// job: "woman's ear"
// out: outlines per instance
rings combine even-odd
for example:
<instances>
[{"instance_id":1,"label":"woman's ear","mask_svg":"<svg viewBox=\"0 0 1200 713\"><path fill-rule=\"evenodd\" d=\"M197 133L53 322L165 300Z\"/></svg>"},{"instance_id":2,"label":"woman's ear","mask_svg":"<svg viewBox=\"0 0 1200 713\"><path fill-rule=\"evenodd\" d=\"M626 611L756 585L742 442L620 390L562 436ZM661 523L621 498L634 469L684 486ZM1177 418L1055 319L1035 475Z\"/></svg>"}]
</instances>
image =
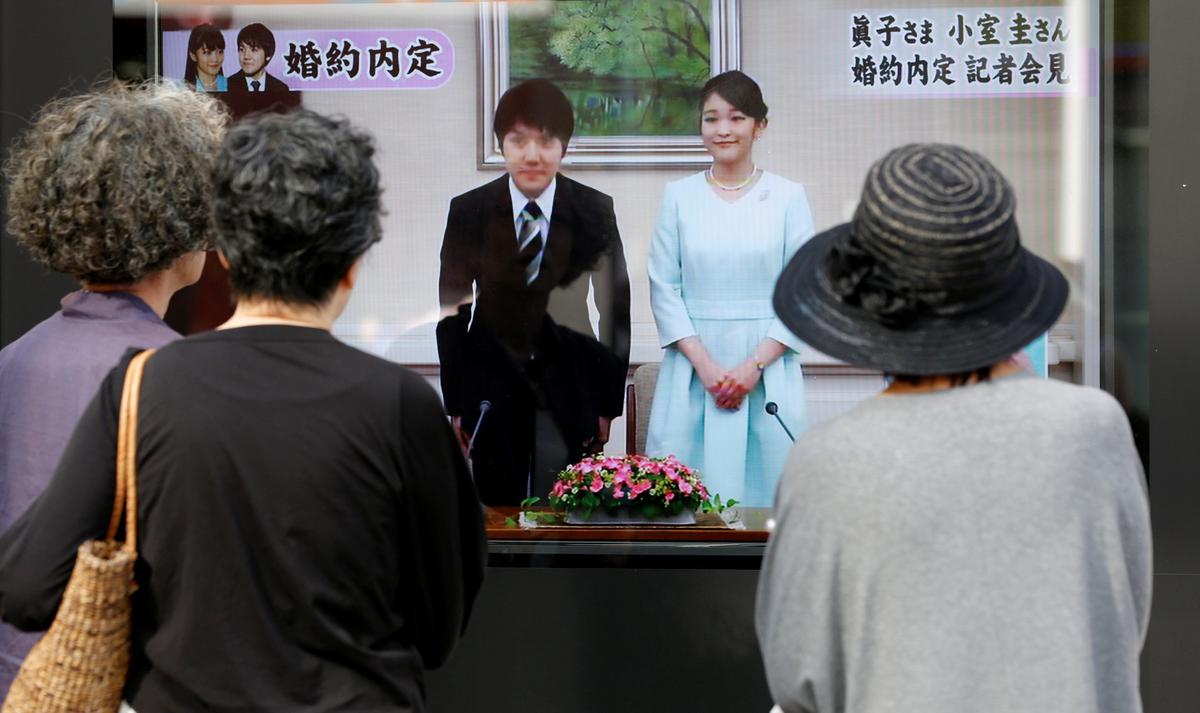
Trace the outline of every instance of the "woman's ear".
<instances>
[{"instance_id":1,"label":"woman's ear","mask_svg":"<svg viewBox=\"0 0 1200 713\"><path fill-rule=\"evenodd\" d=\"M340 280L339 284L349 290L353 288L356 282L359 270L365 256L359 256L347 270Z\"/></svg>"}]
</instances>

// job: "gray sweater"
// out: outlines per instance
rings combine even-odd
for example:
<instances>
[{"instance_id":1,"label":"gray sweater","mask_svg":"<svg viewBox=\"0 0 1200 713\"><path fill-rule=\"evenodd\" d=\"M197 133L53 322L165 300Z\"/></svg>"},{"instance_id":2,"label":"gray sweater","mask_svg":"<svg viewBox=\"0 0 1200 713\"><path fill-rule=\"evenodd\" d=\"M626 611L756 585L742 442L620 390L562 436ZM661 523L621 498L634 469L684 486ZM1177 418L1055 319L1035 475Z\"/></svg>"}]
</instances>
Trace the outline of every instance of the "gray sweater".
<instances>
[{"instance_id":1,"label":"gray sweater","mask_svg":"<svg viewBox=\"0 0 1200 713\"><path fill-rule=\"evenodd\" d=\"M756 619L770 690L785 712L1082 713L1140 711L1138 660L1148 621L1152 568L1149 516L1144 479L1125 415L1104 391L1020 376L933 393L880 396L805 435L791 453L777 495L776 522L759 583Z\"/></svg>"}]
</instances>

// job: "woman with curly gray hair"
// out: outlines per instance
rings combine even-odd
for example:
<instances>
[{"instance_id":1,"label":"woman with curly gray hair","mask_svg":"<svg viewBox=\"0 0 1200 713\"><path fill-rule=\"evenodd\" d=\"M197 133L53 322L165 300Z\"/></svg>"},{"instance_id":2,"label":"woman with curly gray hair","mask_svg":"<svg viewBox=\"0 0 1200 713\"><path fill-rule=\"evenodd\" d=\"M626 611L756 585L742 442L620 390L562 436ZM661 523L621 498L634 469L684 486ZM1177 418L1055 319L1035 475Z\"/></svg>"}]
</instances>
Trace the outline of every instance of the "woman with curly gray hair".
<instances>
[{"instance_id":1,"label":"woman with curly gray hair","mask_svg":"<svg viewBox=\"0 0 1200 713\"><path fill-rule=\"evenodd\" d=\"M83 288L64 297L61 310L0 351L0 531L7 529L48 484L74 426L105 376L129 347L158 347L181 336L161 321L173 292L198 280L212 232L211 174L227 120L218 103L200 94L156 83L133 88L118 84L47 104L13 148L7 163L9 231L37 263L75 278ZM0 626L0 700L35 638Z\"/></svg>"}]
</instances>

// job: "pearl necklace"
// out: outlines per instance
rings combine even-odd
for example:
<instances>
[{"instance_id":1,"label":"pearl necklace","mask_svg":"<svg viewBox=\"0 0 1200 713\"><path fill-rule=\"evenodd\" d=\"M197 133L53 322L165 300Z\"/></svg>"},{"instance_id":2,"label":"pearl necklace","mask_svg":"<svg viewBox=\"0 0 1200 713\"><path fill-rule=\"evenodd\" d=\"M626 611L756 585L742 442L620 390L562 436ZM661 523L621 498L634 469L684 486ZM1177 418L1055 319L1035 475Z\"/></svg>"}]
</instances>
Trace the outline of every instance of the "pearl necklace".
<instances>
[{"instance_id":1,"label":"pearl necklace","mask_svg":"<svg viewBox=\"0 0 1200 713\"><path fill-rule=\"evenodd\" d=\"M739 184L732 186L723 184L716 179L710 166L706 171L706 176L708 181L719 189L731 192L741 190L750 184L757 177L757 168L752 163L752 170L748 177Z\"/></svg>"}]
</instances>

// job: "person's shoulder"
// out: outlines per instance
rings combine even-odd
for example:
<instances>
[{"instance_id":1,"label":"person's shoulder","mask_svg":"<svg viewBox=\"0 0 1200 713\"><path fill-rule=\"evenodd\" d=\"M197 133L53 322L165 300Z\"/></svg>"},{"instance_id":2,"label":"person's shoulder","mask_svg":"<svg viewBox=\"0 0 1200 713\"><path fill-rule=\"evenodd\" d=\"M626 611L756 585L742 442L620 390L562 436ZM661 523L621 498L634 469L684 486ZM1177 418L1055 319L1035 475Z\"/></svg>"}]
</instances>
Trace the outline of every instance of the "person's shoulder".
<instances>
[{"instance_id":1,"label":"person's shoulder","mask_svg":"<svg viewBox=\"0 0 1200 713\"><path fill-rule=\"evenodd\" d=\"M591 207L607 209L611 209L614 202L611 196L591 186L558 173L557 180L559 190L575 204L586 208Z\"/></svg>"},{"instance_id":2,"label":"person's shoulder","mask_svg":"<svg viewBox=\"0 0 1200 713\"><path fill-rule=\"evenodd\" d=\"M266 83L265 91L272 92L287 92L291 91L290 86L282 80L268 72L265 73Z\"/></svg>"},{"instance_id":3,"label":"person's shoulder","mask_svg":"<svg viewBox=\"0 0 1200 713\"><path fill-rule=\"evenodd\" d=\"M1038 410L1047 421L1056 422L1070 428L1086 431L1115 427L1123 429L1128 428L1125 412L1118 401L1110 394L1098 388L1080 385L1053 379L1029 376L998 380L997 385L1014 398L1019 398Z\"/></svg>"},{"instance_id":4,"label":"person's shoulder","mask_svg":"<svg viewBox=\"0 0 1200 713\"><path fill-rule=\"evenodd\" d=\"M701 171L666 183L663 189L664 200L676 201L685 200L689 197L701 195L703 190L708 190L707 185L706 172Z\"/></svg>"},{"instance_id":5,"label":"person's shoulder","mask_svg":"<svg viewBox=\"0 0 1200 713\"><path fill-rule=\"evenodd\" d=\"M357 381L365 387L369 393L378 396L382 403L391 403L398 392L405 411L410 413L415 409L419 412L431 413L435 411L440 414L442 410L441 398L426 377L408 367L337 340L332 340L338 353L337 359L345 373L355 375Z\"/></svg>"},{"instance_id":6,"label":"person's shoulder","mask_svg":"<svg viewBox=\"0 0 1200 713\"><path fill-rule=\"evenodd\" d=\"M245 81L245 75L243 70L238 70L237 72L227 78L227 91L236 93L239 92L247 92L247 87Z\"/></svg>"},{"instance_id":7,"label":"person's shoulder","mask_svg":"<svg viewBox=\"0 0 1200 713\"><path fill-rule=\"evenodd\" d=\"M609 197L607 194L587 184L560 173L555 177L559 187L578 196L591 198L600 197Z\"/></svg>"},{"instance_id":8,"label":"person's shoulder","mask_svg":"<svg viewBox=\"0 0 1200 713\"><path fill-rule=\"evenodd\" d=\"M47 337L59 329L63 319L62 312L58 311L35 325L15 340L0 350L0 362L16 358L32 350L35 351L41 348Z\"/></svg>"},{"instance_id":9,"label":"person's shoulder","mask_svg":"<svg viewBox=\"0 0 1200 713\"><path fill-rule=\"evenodd\" d=\"M707 171L702 171L668 182L664 190L671 192L676 192L693 191L703 189L707 189Z\"/></svg>"},{"instance_id":10,"label":"person's shoulder","mask_svg":"<svg viewBox=\"0 0 1200 713\"><path fill-rule=\"evenodd\" d=\"M499 177L455 196L451 200L451 206L465 206L487 202L496 198L498 194L507 189L508 174L504 173Z\"/></svg>"},{"instance_id":11,"label":"person's shoulder","mask_svg":"<svg viewBox=\"0 0 1200 713\"><path fill-rule=\"evenodd\" d=\"M764 187L776 191L789 198L805 197L806 192L803 184L769 171L764 170L762 179Z\"/></svg>"}]
</instances>

